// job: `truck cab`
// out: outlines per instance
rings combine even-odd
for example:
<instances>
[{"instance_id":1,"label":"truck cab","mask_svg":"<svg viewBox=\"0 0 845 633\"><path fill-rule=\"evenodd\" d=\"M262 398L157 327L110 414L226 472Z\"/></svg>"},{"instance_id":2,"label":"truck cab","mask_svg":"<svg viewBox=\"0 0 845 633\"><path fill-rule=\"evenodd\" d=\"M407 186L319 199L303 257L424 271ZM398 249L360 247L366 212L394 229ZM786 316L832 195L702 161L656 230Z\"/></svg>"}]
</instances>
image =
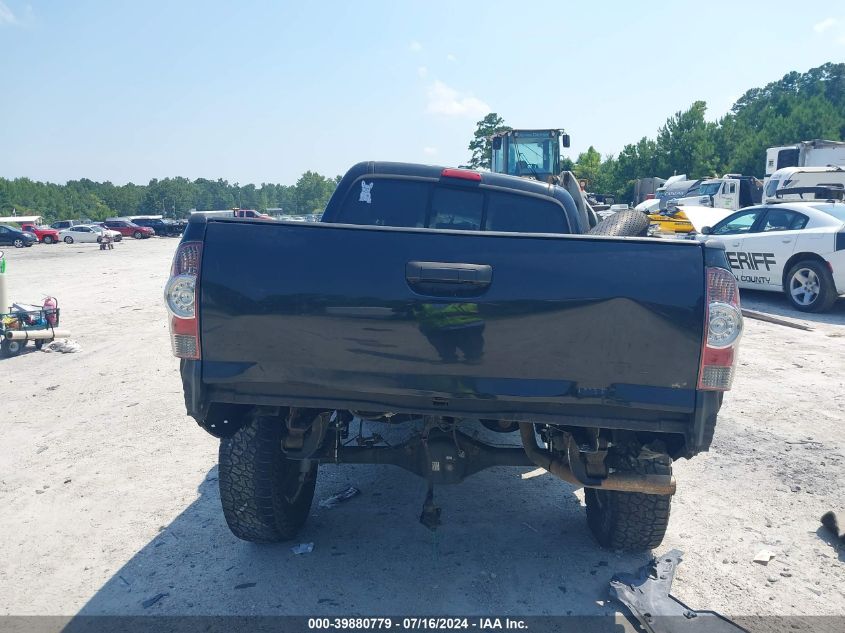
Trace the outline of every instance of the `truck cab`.
<instances>
[{"instance_id":1,"label":"truck cab","mask_svg":"<svg viewBox=\"0 0 845 633\"><path fill-rule=\"evenodd\" d=\"M233 212L233 216L237 218L244 218L267 219L273 219L269 215L260 212L256 210L248 209L234 209Z\"/></svg>"},{"instance_id":2,"label":"truck cab","mask_svg":"<svg viewBox=\"0 0 845 633\"><path fill-rule=\"evenodd\" d=\"M51 244L58 243L59 239L59 232L56 230L48 226L31 222L25 222L20 224L20 230L34 234L37 238L39 242L46 244Z\"/></svg>"},{"instance_id":3,"label":"truck cab","mask_svg":"<svg viewBox=\"0 0 845 633\"><path fill-rule=\"evenodd\" d=\"M722 209L737 210L760 202L762 194L761 184L756 179L736 174L727 174L721 178L703 180L696 192L677 200L677 205L686 205L707 206Z\"/></svg>"},{"instance_id":4,"label":"truck cab","mask_svg":"<svg viewBox=\"0 0 845 633\"><path fill-rule=\"evenodd\" d=\"M845 169L841 166L829 166L827 167L788 167L775 171L766 183L763 201L767 203L789 200L799 201L808 199L804 194L790 194L788 190L809 187L825 187L833 189L845 189Z\"/></svg>"}]
</instances>

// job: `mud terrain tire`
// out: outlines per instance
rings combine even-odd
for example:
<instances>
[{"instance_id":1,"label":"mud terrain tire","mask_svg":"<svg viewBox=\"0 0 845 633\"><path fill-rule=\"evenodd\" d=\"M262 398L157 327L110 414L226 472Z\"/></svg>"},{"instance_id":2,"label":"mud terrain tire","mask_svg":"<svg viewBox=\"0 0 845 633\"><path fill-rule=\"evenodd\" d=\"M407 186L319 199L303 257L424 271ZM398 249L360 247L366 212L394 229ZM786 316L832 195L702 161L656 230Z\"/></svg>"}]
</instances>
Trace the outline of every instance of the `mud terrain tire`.
<instances>
[{"instance_id":1,"label":"mud terrain tire","mask_svg":"<svg viewBox=\"0 0 845 633\"><path fill-rule=\"evenodd\" d=\"M283 421L277 417L255 416L230 438L221 440L219 451L219 488L225 519L233 534L243 540L259 543L271 543L293 538L306 521L313 498L317 474L317 462L313 463L303 471L301 461L286 459L281 449Z\"/></svg>"},{"instance_id":2,"label":"mud terrain tire","mask_svg":"<svg viewBox=\"0 0 845 633\"><path fill-rule=\"evenodd\" d=\"M668 525L672 495L653 495L640 493L620 492L586 488L585 494L587 521L593 536L602 547L615 550L642 551L656 548L663 541ZM671 460L666 456L640 461L633 470L641 474L656 474L671 475Z\"/></svg>"},{"instance_id":3,"label":"mud terrain tire","mask_svg":"<svg viewBox=\"0 0 845 633\"><path fill-rule=\"evenodd\" d=\"M588 235L625 236L639 236L643 237L647 236L649 221L648 217L640 211L631 209L620 211L601 221L594 227L588 231Z\"/></svg>"}]
</instances>

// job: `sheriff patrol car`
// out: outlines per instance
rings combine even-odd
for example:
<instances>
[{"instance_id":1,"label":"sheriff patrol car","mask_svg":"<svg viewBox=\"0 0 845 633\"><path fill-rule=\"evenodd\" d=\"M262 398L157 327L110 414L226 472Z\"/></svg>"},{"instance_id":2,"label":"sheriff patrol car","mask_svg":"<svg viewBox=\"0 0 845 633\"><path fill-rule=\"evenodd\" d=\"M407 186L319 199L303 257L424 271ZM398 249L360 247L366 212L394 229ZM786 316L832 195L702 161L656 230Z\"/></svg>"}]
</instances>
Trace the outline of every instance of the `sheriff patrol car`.
<instances>
[{"instance_id":1,"label":"sheriff patrol car","mask_svg":"<svg viewBox=\"0 0 845 633\"><path fill-rule=\"evenodd\" d=\"M744 208L727 216L710 226L701 228L698 239L717 239L725 244L729 263L740 287L783 292L796 309L808 312L821 312L831 308L839 296L845 295L845 202L822 202L769 204Z\"/></svg>"}]
</instances>

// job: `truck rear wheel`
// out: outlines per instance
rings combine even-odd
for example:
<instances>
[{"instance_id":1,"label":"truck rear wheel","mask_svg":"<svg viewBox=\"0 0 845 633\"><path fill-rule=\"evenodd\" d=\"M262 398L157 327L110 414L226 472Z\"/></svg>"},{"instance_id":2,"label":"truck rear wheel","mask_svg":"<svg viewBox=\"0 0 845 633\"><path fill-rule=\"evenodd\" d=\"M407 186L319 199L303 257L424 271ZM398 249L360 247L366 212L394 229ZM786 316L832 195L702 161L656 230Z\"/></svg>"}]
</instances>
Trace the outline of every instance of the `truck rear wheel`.
<instances>
[{"instance_id":1,"label":"truck rear wheel","mask_svg":"<svg viewBox=\"0 0 845 633\"><path fill-rule=\"evenodd\" d=\"M586 513L588 525L594 537L602 547L617 550L640 551L656 548L663 541L668 525L672 495L656 495L585 488ZM671 459L665 456L639 462L636 468L631 469L641 474L656 474L671 475Z\"/></svg>"},{"instance_id":2,"label":"truck rear wheel","mask_svg":"<svg viewBox=\"0 0 845 633\"><path fill-rule=\"evenodd\" d=\"M313 499L317 473L317 462L307 464L301 461L286 459L281 449L283 421L277 417L256 416L229 438L221 440L219 451L219 487L224 516L232 533L240 539L258 543L276 542L293 538L305 522Z\"/></svg>"}]
</instances>

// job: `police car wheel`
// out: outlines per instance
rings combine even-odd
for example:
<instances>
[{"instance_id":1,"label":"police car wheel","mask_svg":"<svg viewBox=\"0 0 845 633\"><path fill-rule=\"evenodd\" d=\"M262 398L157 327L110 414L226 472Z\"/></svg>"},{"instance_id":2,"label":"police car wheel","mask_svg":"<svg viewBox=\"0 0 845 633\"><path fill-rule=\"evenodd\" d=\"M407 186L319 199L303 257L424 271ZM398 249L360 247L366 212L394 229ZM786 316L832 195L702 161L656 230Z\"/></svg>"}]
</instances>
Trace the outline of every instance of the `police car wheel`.
<instances>
[{"instance_id":1,"label":"police car wheel","mask_svg":"<svg viewBox=\"0 0 845 633\"><path fill-rule=\"evenodd\" d=\"M798 310L806 312L821 312L829 310L837 300L836 288L830 272L823 263L813 260L804 260L794 265L789 271L785 280L784 291L792 306Z\"/></svg>"}]
</instances>

